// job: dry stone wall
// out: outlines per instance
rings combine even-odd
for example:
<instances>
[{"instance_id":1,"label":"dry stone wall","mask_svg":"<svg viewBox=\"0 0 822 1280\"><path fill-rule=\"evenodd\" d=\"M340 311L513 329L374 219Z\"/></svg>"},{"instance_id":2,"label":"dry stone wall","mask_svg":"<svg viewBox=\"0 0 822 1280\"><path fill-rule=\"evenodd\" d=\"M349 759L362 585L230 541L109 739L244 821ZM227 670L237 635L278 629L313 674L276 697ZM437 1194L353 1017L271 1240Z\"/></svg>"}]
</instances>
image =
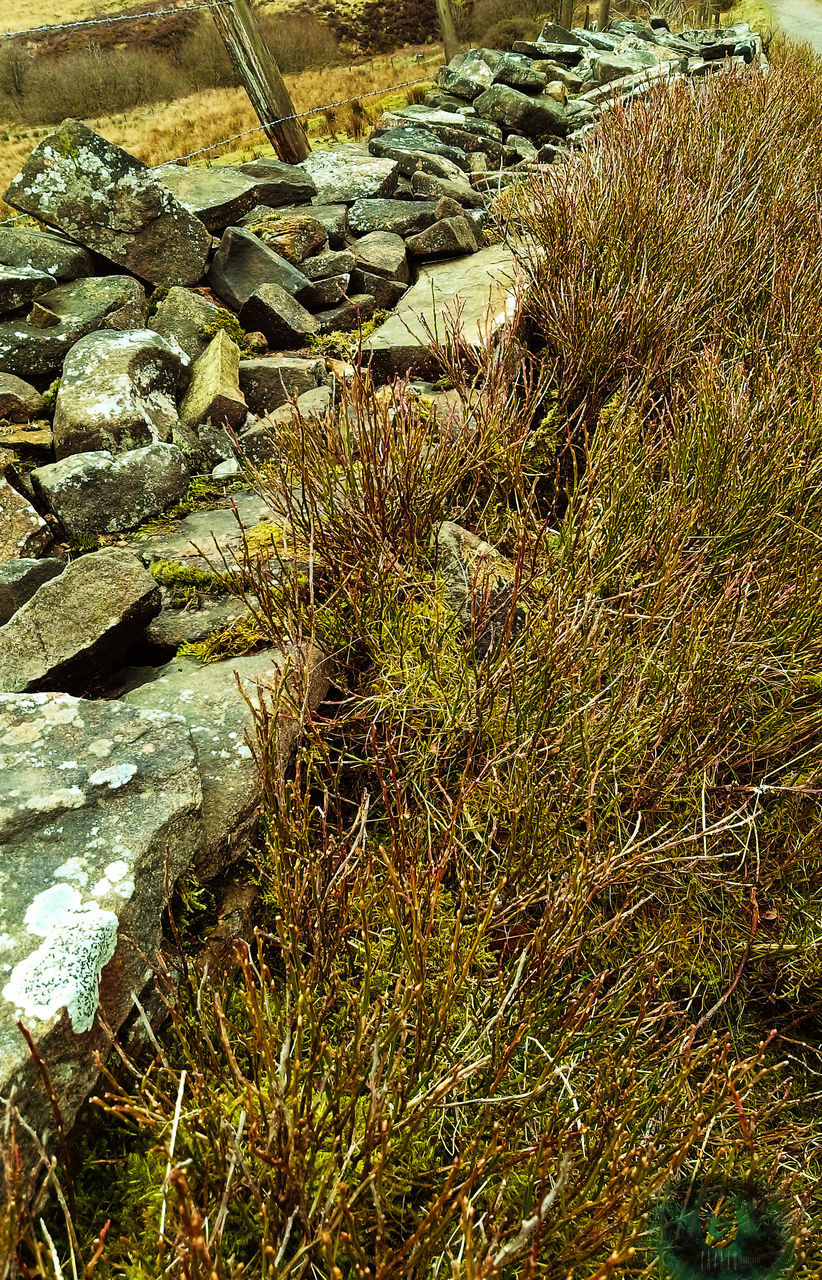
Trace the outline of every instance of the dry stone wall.
<instances>
[{"instance_id":1,"label":"dry stone wall","mask_svg":"<svg viewBox=\"0 0 822 1280\"><path fill-rule=\"evenodd\" d=\"M49 1068L68 1125L94 1080L93 1051L106 1047L103 1025L119 1028L146 976L169 895L180 875L213 876L248 850L260 802L252 734L255 709L277 702L280 757L287 761L299 730L281 698L301 671L300 697L316 707L330 676L320 652L283 653L262 643L251 656L204 666L177 651L246 612L213 569L240 551L243 529L263 526L277 515L250 487L151 531L138 527L182 498L193 477L209 477L212 488L270 457L285 418L332 413L346 367L317 353L317 337L356 331L377 313L391 312L362 346L377 378L435 373L427 336L447 312L461 312L463 342L486 343L510 315L516 291L513 253L487 236L494 197L507 185L562 164L613 102L644 92L649 84L761 59L761 45L744 24L722 31L671 33L662 19L620 23L602 33L546 27L538 40L503 51L471 48L442 69L424 102L385 112L368 141L315 153L300 167L265 158L237 166L148 168L77 121L66 121L34 151L4 198L31 219L0 226L0 1087L0 1098L15 1090L30 1124L47 1125L50 1111L18 1022L24 1023ZM174 577L199 583L195 607L182 608Z\"/></svg>"}]
</instances>

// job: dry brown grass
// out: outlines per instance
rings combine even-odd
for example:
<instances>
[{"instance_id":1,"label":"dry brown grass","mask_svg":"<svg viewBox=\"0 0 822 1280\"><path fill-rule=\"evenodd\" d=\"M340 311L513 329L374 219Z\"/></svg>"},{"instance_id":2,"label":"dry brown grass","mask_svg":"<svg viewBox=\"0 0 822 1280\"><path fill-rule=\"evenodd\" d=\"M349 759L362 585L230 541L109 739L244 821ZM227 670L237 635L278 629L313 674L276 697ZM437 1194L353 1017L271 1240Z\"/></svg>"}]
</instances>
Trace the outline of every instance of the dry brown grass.
<instances>
[{"instance_id":1,"label":"dry brown grass","mask_svg":"<svg viewBox=\"0 0 822 1280\"><path fill-rule=\"evenodd\" d=\"M158 164L206 146L256 125L257 118L243 89L215 89L192 94L169 103L157 104L114 116L89 121L90 126L111 141L150 164ZM387 98L366 99L365 106L370 118L375 118L387 101L392 101L390 88L397 83L433 72L442 59L438 50L427 49L424 65L415 61L416 49L405 49L391 57L380 57L358 66L311 70L286 78L297 111L383 89ZM51 127L20 128L0 121L0 192L5 190L39 140L51 133ZM262 132L241 141L239 153L236 144L214 150L208 157L270 154L271 148ZM312 142L321 143L331 140L329 122L321 115L307 121ZM334 117L334 132L338 136L346 132L348 117L344 108ZM0 203L0 215L7 208ZM398 90L393 100L402 95Z\"/></svg>"}]
</instances>

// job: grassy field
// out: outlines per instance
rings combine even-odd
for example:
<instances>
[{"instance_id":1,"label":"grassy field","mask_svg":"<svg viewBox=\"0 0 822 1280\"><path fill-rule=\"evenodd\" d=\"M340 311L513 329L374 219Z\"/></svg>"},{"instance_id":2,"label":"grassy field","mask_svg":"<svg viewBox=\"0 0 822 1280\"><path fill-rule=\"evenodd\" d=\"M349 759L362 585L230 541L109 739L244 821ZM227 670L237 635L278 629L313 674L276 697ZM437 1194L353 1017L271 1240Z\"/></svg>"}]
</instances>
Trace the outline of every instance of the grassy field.
<instances>
[{"instance_id":1,"label":"grassy field","mask_svg":"<svg viewBox=\"0 0 822 1280\"><path fill-rule=\"evenodd\" d=\"M239 879L257 894L251 939L228 968L190 966L177 987L159 973L170 1016L159 1041L133 1063L112 1062L82 1146L59 1175L64 1197L16 1226L24 1274L272 1280L659 1280L688 1276L688 1250L711 1248L709 1273L817 1278L822 1270L822 937L822 250L819 239L822 68L801 54L779 52L767 80L752 71L675 87L606 120L599 143L548 185L534 179L505 209L521 235L522 309L515 331L476 361L451 340L438 349L443 379L466 409L441 418L401 383L386 397L360 378L331 422L278 428L276 461L259 483L291 496L286 551L250 543L242 574L268 640L299 653L315 642L335 658L332 695L315 716L298 705L305 733L294 770L278 771L272 716L259 712L257 746L267 808L257 861ZM456 520L500 551L470 554L457 575L442 545L443 520ZM192 954L209 915L209 897L189 890L172 910ZM705 1186L709 1218L686 1213L686 1187ZM716 1224L733 1207L737 1233Z\"/></svg>"}]
</instances>

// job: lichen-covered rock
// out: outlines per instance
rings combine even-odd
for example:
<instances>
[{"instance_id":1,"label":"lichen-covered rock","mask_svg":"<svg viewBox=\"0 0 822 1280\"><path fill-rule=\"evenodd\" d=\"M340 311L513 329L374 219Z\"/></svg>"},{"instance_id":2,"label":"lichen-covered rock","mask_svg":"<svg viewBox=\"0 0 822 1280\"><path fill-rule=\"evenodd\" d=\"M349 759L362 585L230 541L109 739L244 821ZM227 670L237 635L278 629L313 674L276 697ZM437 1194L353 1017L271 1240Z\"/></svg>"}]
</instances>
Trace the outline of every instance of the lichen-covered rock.
<instances>
[{"instance_id":1,"label":"lichen-covered rock","mask_svg":"<svg viewBox=\"0 0 822 1280\"><path fill-rule=\"evenodd\" d=\"M396 187L398 176L398 166L394 160L372 156L365 145L357 143L348 143L315 151L301 164L316 185L318 203L352 203L359 198L376 198L391 195Z\"/></svg>"},{"instance_id":2,"label":"lichen-covered rock","mask_svg":"<svg viewBox=\"0 0 822 1280\"><path fill-rule=\"evenodd\" d=\"M483 196L466 181L456 181L438 177L418 171L411 177L411 188L414 193L436 201L445 197L455 200L466 208L482 208L486 204Z\"/></svg>"},{"instance_id":3,"label":"lichen-covered rock","mask_svg":"<svg viewBox=\"0 0 822 1280\"><path fill-rule=\"evenodd\" d=\"M48 689L69 692L82 690L115 666L134 639L135 632L160 610L160 589L132 552L113 547L81 557L70 563L60 576L44 584L0 630L0 692L23 692Z\"/></svg>"},{"instance_id":4,"label":"lichen-covered rock","mask_svg":"<svg viewBox=\"0 0 822 1280\"><path fill-rule=\"evenodd\" d=\"M59 286L40 297L39 303L57 315L58 324L43 328L20 316L0 322L0 368L19 376L48 376L59 372L67 352L83 336L100 329L122 330L137 328L143 323L146 306L145 290L137 280L128 276L87 277Z\"/></svg>"},{"instance_id":5,"label":"lichen-covered rock","mask_svg":"<svg viewBox=\"0 0 822 1280\"><path fill-rule=\"evenodd\" d=\"M157 441L170 442L177 424L176 389L186 362L182 352L150 329L122 332L102 331L86 336L72 348L66 359L56 403L53 429L57 456L103 449L122 452Z\"/></svg>"},{"instance_id":6,"label":"lichen-covered rock","mask_svg":"<svg viewBox=\"0 0 822 1280\"><path fill-rule=\"evenodd\" d=\"M356 330L371 317L376 309L376 301L373 295L353 293L335 306L317 313L316 320L319 333L324 334L343 332L352 332Z\"/></svg>"},{"instance_id":7,"label":"lichen-covered rock","mask_svg":"<svg viewBox=\"0 0 822 1280\"><path fill-rule=\"evenodd\" d=\"M210 235L203 223L181 205L148 167L76 120L67 120L36 147L4 195L7 203L66 233L142 279L164 285L196 283L202 276L210 246Z\"/></svg>"},{"instance_id":8,"label":"lichen-covered rock","mask_svg":"<svg viewBox=\"0 0 822 1280\"><path fill-rule=\"evenodd\" d=\"M482 56L482 50L472 49L453 58L447 66L441 68L436 77L437 83L443 91L471 102L486 89L490 87L493 81L493 72Z\"/></svg>"},{"instance_id":9,"label":"lichen-covered rock","mask_svg":"<svg viewBox=\"0 0 822 1280\"><path fill-rule=\"evenodd\" d=\"M410 269L408 264L405 243L402 237L394 232L376 231L364 236L356 241L352 248L357 267L362 270L394 280L405 282L410 281Z\"/></svg>"},{"instance_id":10,"label":"lichen-covered rock","mask_svg":"<svg viewBox=\"0 0 822 1280\"><path fill-rule=\"evenodd\" d=\"M248 225L248 229L258 236L260 240L286 260L301 270L303 259L328 248L327 233L322 223L307 212L302 214L295 214L288 217L274 216L259 223Z\"/></svg>"},{"instance_id":11,"label":"lichen-covered rock","mask_svg":"<svg viewBox=\"0 0 822 1280\"><path fill-rule=\"evenodd\" d=\"M57 517L70 540L81 541L100 535L127 531L158 514L182 496L189 483L189 471L183 452L174 444L157 443L116 456L107 450L75 454L33 470L31 476L36 493Z\"/></svg>"},{"instance_id":12,"label":"lichen-covered rock","mask_svg":"<svg viewBox=\"0 0 822 1280\"><path fill-rule=\"evenodd\" d=\"M318 323L314 316L281 286L275 283L263 284L251 294L240 312L240 322L246 329L262 332L272 346L292 347L304 345L308 338L318 331ZM312 286L308 284L309 294Z\"/></svg>"},{"instance_id":13,"label":"lichen-covered rock","mask_svg":"<svg viewBox=\"0 0 822 1280\"><path fill-rule=\"evenodd\" d=\"M184 427L196 430L209 423L216 428L236 428L242 423L248 412L245 399L239 385L239 348L223 330L214 337L205 351L195 363L187 392L180 408L180 419Z\"/></svg>"},{"instance_id":14,"label":"lichen-covered rock","mask_svg":"<svg viewBox=\"0 0 822 1280\"><path fill-rule=\"evenodd\" d=\"M426 168L426 160L430 165L439 159L447 161L461 172L469 171L466 152L460 148L443 142L435 133L421 125L398 125L371 138L368 145L370 154L395 160L402 174L410 176L421 167ZM436 171L428 167L427 171Z\"/></svg>"},{"instance_id":15,"label":"lichen-covered rock","mask_svg":"<svg viewBox=\"0 0 822 1280\"><path fill-rule=\"evenodd\" d=\"M475 100L475 108L481 116L494 121L505 128L536 139L554 136L564 136L568 126L566 113L562 106L553 99L543 96L533 97L501 84L495 84Z\"/></svg>"},{"instance_id":16,"label":"lichen-covered rock","mask_svg":"<svg viewBox=\"0 0 822 1280\"><path fill-rule=\"evenodd\" d=\"M23 380L11 374L0 371L0 418L15 422L26 422L38 417L43 411L43 398L35 388Z\"/></svg>"},{"instance_id":17,"label":"lichen-covered rock","mask_svg":"<svg viewBox=\"0 0 822 1280\"><path fill-rule=\"evenodd\" d=\"M316 282L323 279L332 278L341 274L350 274L356 264L355 256L348 250L339 250L323 252L308 258L302 262L300 268L311 282Z\"/></svg>"},{"instance_id":18,"label":"lichen-covered rock","mask_svg":"<svg viewBox=\"0 0 822 1280\"><path fill-rule=\"evenodd\" d=\"M94 257L87 249L60 234L12 224L8 226L0 224L0 263L9 267L28 267L53 277L60 282L93 275L95 271Z\"/></svg>"},{"instance_id":19,"label":"lichen-covered rock","mask_svg":"<svg viewBox=\"0 0 822 1280\"><path fill-rule=\"evenodd\" d=\"M46 548L52 539L48 527L26 498L10 485L7 479L0 475L0 562L23 557L36 556Z\"/></svg>"},{"instance_id":20,"label":"lichen-covered rock","mask_svg":"<svg viewBox=\"0 0 822 1280\"><path fill-rule=\"evenodd\" d=\"M467 155L476 152L484 152L492 166L498 165L502 155L502 132L498 125L491 121L474 116L470 117L457 113L437 110L418 103L383 114L373 135L375 139L393 129L410 127L424 129L435 135L442 143Z\"/></svg>"},{"instance_id":21,"label":"lichen-covered rock","mask_svg":"<svg viewBox=\"0 0 822 1280\"><path fill-rule=\"evenodd\" d=\"M310 202L317 194L316 187L310 175L301 165L290 165L272 156L265 156L238 166L241 172L264 186L264 196L260 195L260 203L270 207L278 207Z\"/></svg>"},{"instance_id":22,"label":"lichen-covered rock","mask_svg":"<svg viewBox=\"0 0 822 1280\"><path fill-rule=\"evenodd\" d=\"M29 305L38 296L49 291L56 286L56 278L31 267L11 267L0 264L0 313L4 314Z\"/></svg>"},{"instance_id":23,"label":"lichen-covered rock","mask_svg":"<svg viewBox=\"0 0 822 1280\"><path fill-rule=\"evenodd\" d=\"M252 176L242 168L225 165L217 165L210 168L184 167L168 163L156 169L155 174L183 206L198 217L212 233L222 232L227 226L236 224L242 216L258 204L267 204L269 198L276 201L283 192L283 183L277 176L277 170L271 170L269 180L265 175L265 170L261 169L258 176ZM301 188L292 181L287 202L296 197L292 194ZM303 190L307 185L301 171L293 167L302 178Z\"/></svg>"},{"instance_id":24,"label":"lichen-covered rock","mask_svg":"<svg viewBox=\"0 0 822 1280\"><path fill-rule=\"evenodd\" d=\"M242 361L239 368L239 381L250 412L261 417L278 408L294 397L299 396L320 386L325 380L325 368L322 360L289 356L276 356Z\"/></svg>"},{"instance_id":25,"label":"lichen-covered rock","mask_svg":"<svg viewBox=\"0 0 822 1280\"><path fill-rule=\"evenodd\" d=\"M176 286L171 288L165 296L160 299L146 323L148 327L170 341L177 343L193 363L204 352L212 338L214 328L219 318L219 308L201 294L192 289Z\"/></svg>"},{"instance_id":26,"label":"lichen-covered rock","mask_svg":"<svg viewBox=\"0 0 822 1280\"><path fill-rule=\"evenodd\" d=\"M440 219L436 223L419 234L411 237L406 241L409 254L418 260L427 261L449 258L476 252L480 246L478 237L470 221L464 216L453 216Z\"/></svg>"},{"instance_id":27,"label":"lichen-covered rock","mask_svg":"<svg viewBox=\"0 0 822 1280\"><path fill-rule=\"evenodd\" d=\"M53 1127L52 1112L39 1069L17 1024L23 1022L49 1072L65 1125L68 1129L96 1079L95 1051L106 1052L109 1044L103 1021L116 1031L132 1008L158 943L167 895L192 862L202 837L202 792L193 749L185 724L178 716L138 710L113 701L86 702L60 693L0 694L0 944L3 954L0 981L0 1097L14 1091L24 1119L38 1132Z\"/></svg>"},{"instance_id":28,"label":"lichen-covered rock","mask_svg":"<svg viewBox=\"0 0 822 1280\"><path fill-rule=\"evenodd\" d=\"M0 565L0 626L4 625L22 605L26 603L44 583L59 575L65 567L65 563L53 556L39 559L25 558L9 559Z\"/></svg>"},{"instance_id":29,"label":"lichen-covered rock","mask_svg":"<svg viewBox=\"0 0 822 1280\"><path fill-rule=\"evenodd\" d=\"M298 396L295 402L283 403L240 435L239 444L244 457L254 465L261 465L273 459L277 452L276 444L278 428L297 419L324 419L334 403L334 387L326 384L309 390Z\"/></svg>"},{"instance_id":30,"label":"lichen-covered rock","mask_svg":"<svg viewBox=\"0 0 822 1280\"><path fill-rule=\"evenodd\" d=\"M361 237L376 231L391 232L402 237L422 231L433 223L436 217L436 205L435 201L394 199L378 200L363 200L353 203L349 215L350 227L355 236Z\"/></svg>"},{"instance_id":31,"label":"lichen-covered rock","mask_svg":"<svg viewBox=\"0 0 822 1280\"><path fill-rule=\"evenodd\" d=\"M399 301L406 291L407 285L398 281L358 268L351 274L349 288L349 295L368 295L373 298L376 310L391 310Z\"/></svg>"},{"instance_id":32,"label":"lichen-covered rock","mask_svg":"<svg viewBox=\"0 0 822 1280\"><path fill-rule=\"evenodd\" d=\"M221 299L238 312L260 285L276 284L291 296L299 298L300 294L309 290L311 284L300 271L251 232L241 227L229 227L223 235L209 271L209 284Z\"/></svg>"},{"instance_id":33,"label":"lichen-covered rock","mask_svg":"<svg viewBox=\"0 0 822 1280\"><path fill-rule=\"evenodd\" d=\"M132 688L122 695L127 706L173 711L184 716L196 750L203 791L204 841L195 865L202 878L211 877L246 851L259 812L261 797L259 774L252 750L254 720L241 690L256 705L267 699L272 706L288 668L288 659L278 650L268 649L257 654L203 665L192 658L178 657L162 667L137 669L131 675ZM328 688L328 679L320 651L310 650L306 664L308 703L315 708ZM277 751L284 764L292 753L299 733L296 719L290 718L287 695L280 703L282 714L277 727Z\"/></svg>"}]
</instances>

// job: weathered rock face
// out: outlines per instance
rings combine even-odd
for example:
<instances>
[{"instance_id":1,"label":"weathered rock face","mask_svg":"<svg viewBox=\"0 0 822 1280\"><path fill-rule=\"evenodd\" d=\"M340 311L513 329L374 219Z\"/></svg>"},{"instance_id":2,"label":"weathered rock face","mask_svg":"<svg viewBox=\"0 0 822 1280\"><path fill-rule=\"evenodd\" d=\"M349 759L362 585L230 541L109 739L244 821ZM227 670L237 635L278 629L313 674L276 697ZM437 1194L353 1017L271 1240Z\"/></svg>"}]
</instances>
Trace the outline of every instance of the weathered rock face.
<instances>
[{"instance_id":1,"label":"weathered rock face","mask_svg":"<svg viewBox=\"0 0 822 1280\"><path fill-rule=\"evenodd\" d=\"M410 176L421 167L428 172L438 172L432 163L439 159L447 161L461 173L467 172L469 167L466 152L455 146L449 146L430 130L420 125L402 125L379 134L369 140L369 150L372 155L393 159L403 175ZM453 176L453 172L449 171L443 176Z\"/></svg>"},{"instance_id":2,"label":"weathered rock face","mask_svg":"<svg viewBox=\"0 0 822 1280\"><path fill-rule=\"evenodd\" d=\"M209 271L209 283L218 296L234 309L238 311L261 285L275 284L295 298L310 288L310 282L298 269L265 244L254 234L239 227L229 227L223 236Z\"/></svg>"},{"instance_id":3,"label":"weathered rock face","mask_svg":"<svg viewBox=\"0 0 822 1280\"><path fill-rule=\"evenodd\" d=\"M239 368L239 381L249 409L255 415L262 416L278 408L292 398L314 389L324 381L325 369L323 360L281 356L247 360L242 361Z\"/></svg>"},{"instance_id":4,"label":"weathered rock face","mask_svg":"<svg viewBox=\"0 0 822 1280\"><path fill-rule=\"evenodd\" d=\"M26 603L44 583L59 575L65 567L64 562L56 558L47 557L40 559L23 558L7 560L0 565L0 626L4 625L22 605Z\"/></svg>"},{"instance_id":5,"label":"weathered rock face","mask_svg":"<svg viewBox=\"0 0 822 1280\"><path fill-rule=\"evenodd\" d=\"M472 50L454 57L448 66L441 68L436 77L437 82L444 91L469 101L473 100L493 83L493 72L483 58L481 50Z\"/></svg>"},{"instance_id":6,"label":"weathered rock face","mask_svg":"<svg viewBox=\"0 0 822 1280\"><path fill-rule=\"evenodd\" d=\"M412 190L421 196L436 200L446 197L454 200L467 208L482 208L485 202L481 194L474 190L467 181L455 181L420 172L412 174L411 184Z\"/></svg>"},{"instance_id":7,"label":"weathered rock face","mask_svg":"<svg viewBox=\"0 0 822 1280\"><path fill-rule=\"evenodd\" d=\"M261 241L287 261L301 270L303 261L311 255L328 248L326 229L320 221L307 213L300 215L295 214L288 217L277 216L275 211L274 217L255 224L247 224L248 230L257 235Z\"/></svg>"},{"instance_id":8,"label":"weathered rock face","mask_svg":"<svg viewBox=\"0 0 822 1280\"><path fill-rule=\"evenodd\" d=\"M143 322L146 306L145 290L137 280L127 276L85 278L59 286L40 297L39 302L58 317L58 323L43 329L21 316L0 323L0 367L7 372L22 376L47 376L58 372L67 353L74 343L87 334L100 329L125 330L139 327Z\"/></svg>"},{"instance_id":9,"label":"weathered rock face","mask_svg":"<svg viewBox=\"0 0 822 1280\"><path fill-rule=\"evenodd\" d=\"M159 303L147 322L147 326L167 339L176 342L193 363L204 351L211 340L206 331L215 324L218 316L218 308L201 294L191 289L173 286Z\"/></svg>"},{"instance_id":10,"label":"weathered rock face","mask_svg":"<svg viewBox=\"0 0 822 1280\"><path fill-rule=\"evenodd\" d=\"M364 144L350 143L314 152L301 164L317 186L317 202L339 202L352 203L359 198L375 198L392 195L398 179L398 167L395 161L372 156Z\"/></svg>"},{"instance_id":11,"label":"weathered rock face","mask_svg":"<svg viewBox=\"0 0 822 1280\"><path fill-rule=\"evenodd\" d=\"M48 545L52 537L48 527L25 497L14 489L4 477L0 476L0 561L39 555Z\"/></svg>"},{"instance_id":12,"label":"weathered rock face","mask_svg":"<svg viewBox=\"0 0 822 1280\"><path fill-rule=\"evenodd\" d=\"M180 419L185 427L196 430L208 422L216 428L228 427L235 430L247 416L247 407L239 382L239 349L223 330L214 337L206 350L195 363L189 387L180 409Z\"/></svg>"},{"instance_id":13,"label":"weathered rock face","mask_svg":"<svg viewBox=\"0 0 822 1280\"><path fill-rule=\"evenodd\" d=\"M13 1086L25 1120L38 1131L54 1125L40 1074L16 1022L23 1021L48 1069L67 1128L96 1078L94 1054L109 1047L98 1012L115 1031L132 1008L132 992L143 989L146 967L158 944L167 893L191 863L201 839L201 789L192 743L180 717L145 711L109 701L85 702L60 693L0 694L0 935L3 941L3 972L0 981L0 1095L7 1096Z\"/></svg>"},{"instance_id":14,"label":"weathered rock face","mask_svg":"<svg viewBox=\"0 0 822 1280\"><path fill-rule=\"evenodd\" d=\"M318 319L277 283L262 284L248 299L240 311L240 322L246 329L262 332L273 346L293 347L303 345L308 338L318 331Z\"/></svg>"},{"instance_id":15,"label":"weathered rock face","mask_svg":"<svg viewBox=\"0 0 822 1280\"><path fill-rule=\"evenodd\" d=\"M300 268L310 281L314 282L344 274L350 274L357 262L352 252L346 250L339 250L320 253L303 261Z\"/></svg>"},{"instance_id":16,"label":"weathered rock face","mask_svg":"<svg viewBox=\"0 0 822 1280\"><path fill-rule=\"evenodd\" d=\"M187 168L169 163L155 170L156 176L183 206L198 217L212 233L217 233L234 224L255 205L268 203L269 198L280 203L287 203L298 197L294 193L311 187L300 168L292 167L297 176L291 183L287 200L279 199L283 192L283 180L277 176L277 169L272 170L270 181L266 179L265 170L261 169L256 177L239 167L224 165L207 168ZM292 166L279 166L288 170Z\"/></svg>"},{"instance_id":17,"label":"weathered rock face","mask_svg":"<svg viewBox=\"0 0 822 1280\"><path fill-rule=\"evenodd\" d=\"M106 450L72 455L32 471L31 478L36 491L60 521L69 539L78 541L99 535L117 533L131 529L159 513L183 495L189 483L189 470L183 453L176 445L157 443L127 452L116 457Z\"/></svg>"},{"instance_id":18,"label":"weathered rock face","mask_svg":"<svg viewBox=\"0 0 822 1280\"><path fill-rule=\"evenodd\" d=\"M329 245L332 249L344 249L348 225L348 205L340 203L328 204L312 203L310 211L303 207L295 206L284 207L276 210L259 208L243 219L243 226L250 226L262 219L269 220L273 216L288 219L297 216L302 216L310 212L310 216L322 224L328 237Z\"/></svg>"},{"instance_id":19,"label":"weathered rock face","mask_svg":"<svg viewBox=\"0 0 822 1280\"><path fill-rule=\"evenodd\" d=\"M500 84L495 84L476 99L474 104L478 113L508 129L523 133L535 138L563 136L567 129L567 117L564 108L551 97L532 97Z\"/></svg>"},{"instance_id":20,"label":"weathered rock face","mask_svg":"<svg viewBox=\"0 0 822 1280\"><path fill-rule=\"evenodd\" d=\"M6 419L15 422L25 422L39 416L43 410L43 399L39 392L29 384L16 376L0 371L0 419Z\"/></svg>"},{"instance_id":21,"label":"weathered rock face","mask_svg":"<svg viewBox=\"0 0 822 1280\"><path fill-rule=\"evenodd\" d=\"M293 166L281 161L275 157L268 156L240 165L239 169L245 175L264 185L265 197L260 202L270 207L278 207L310 201L317 193L315 185L311 177L302 165Z\"/></svg>"},{"instance_id":22,"label":"weathered rock face","mask_svg":"<svg viewBox=\"0 0 822 1280\"><path fill-rule=\"evenodd\" d=\"M356 236L364 236L375 231L390 232L400 236L410 235L423 230L436 220L436 203L432 201L392 199L388 200L359 200L352 205L349 215L350 228Z\"/></svg>"},{"instance_id":23,"label":"weathered rock face","mask_svg":"<svg viewBox=\"0 0 822 1280\"><path fill-rule=\"evenodd\" d=\"M195 865L202 878L210 878L247 847L250 831L258 815L261 798L258 771L248 739L253 739L253 716L237 685L238 681L253 704L271 698L281 683L288 662L283 654L270 648L258 654L201 666L193 659L179 657L161 668L136 669L132 676L135 686L123 695L123 701L131 707L171 710L184 716L196 750L203 788L204 842ZM315 708L327 690L328 681L320 653L313 650L308 661L308 700ZM295 720L284 719L279 726L277 748L281 758L288 758L296 742L298 730Z\"/></svg>"},{"instance_id":24,"label":"weathered rock face","mask_svg":"<svg viewBox=\"0 0 822 1280\"><path fill-rule=\"evenodd\" d=\"M95 274L94 257L80 245L54 232L48 232L13 225L0 227L0 264L11 267L28 267L49 275L60 281L77 279Z\"/></svg>"},{"instance_id":25,"label":"weathered rock face","mask_svg":"<svg viewBox=\"0 0 822 1280\"><path fill-rule=\"evenodd\" d=\"M364 358L371 357L375 373L385 377L408 372L422 377L437 373L437 366L430 353L426 322L432 333L446 314L456 315L458 303L461 310L461 338L466 345L474 347L489 341L513 308L515 296L514 261L512 252L501 245L480 250L471 258L421 268L418 280L406 294L396 312L363 343Z\"/></svg>"},{"instance_id":26,"label":"weathered rock face","mask_svg":"<svg viewBox=\"0 0 822 1280\"><path fill-rule=\"evenodd\" d=\"M149 536L136 537L130 545L146 566L164 560L177 562L204 570L221 564L224 558L229 564L241 553L243 528L247 529L272 520L273 516L270 504L254 492L241 492L233 496L233 505L236 509L220 509L195 511L167 531Z\"/></svg>"},{"instance_id":27,"label":"weathered rock face","mask_svg":"<svg viewBox=\"0 0 822 1280\"><path fill-rule=\"evenodd\" d=\"M427 261L449 258L476 252L480 243L471 222L465 216L455 216L442 219L418 235L410 237L407 242L408 251L418 260Z\"/></svg>"},{"instance_id":28,"label":"weathered rock face","mask_svg":"<svg viewBox=\"0 0 822 1280\"><path fill-rule=\"evenodd\" d=\"M57 284L54 277L30 267L12 267L0 265L0 313L7 313L29 305L35 298L51 290Z\"/></svg>"},{"instance_id":29,"label":"weathered rock face","mask_svg":"<svg viewBox=\"0 0 822 1280\"><path fill-rule=\"evenodd\" d=\"M136 632L160 610L160 594L158 586L131 552L114 547L81 557L69 564L60 577L44 584L0 630L0 692L23 692L46 689L75 692L113 668L133 641Z\"/></svg>"},{"instance_id":30,"label":"weathered rock face","mask_svg":"<svg viewBox=\"0 0 822 1280\"><path fill-rule=\"evenodd\" d=\"M353 248L356 264L362 270L397 281L406 282L410 281L410 269L408 264L405 243L402 237L392 232L378 231L364 236L357 241Z\"/></svg>"},{"instance_id":31,"label":"weathered rock face","mask_svg":"<svg viewBox=\"0 0 822 1280\"><path fill-rule=\"evenodd\" d=\"M184 356L152 330L135 330L121 333L104 331L89 335L72 348L66 360L56 402L54 421L55 446L58 457L80 452L107 449L120 453L155 441L170 442L178 420L175 389L183 368Z\"/></svg>"},{"instance_id":32,"label":"weathered rock face","mask_svg":"<svg viewBox=\"0 0 822 1280\"><path fill-rule=\"evenodd\" d=\"M165 285L196 283L203 274L211 237L203 224L180 204L145 165L77 121L67 120L35 149L5 195L7 203L64 232L144 280Z\"/></svg>"}]
</instances>

